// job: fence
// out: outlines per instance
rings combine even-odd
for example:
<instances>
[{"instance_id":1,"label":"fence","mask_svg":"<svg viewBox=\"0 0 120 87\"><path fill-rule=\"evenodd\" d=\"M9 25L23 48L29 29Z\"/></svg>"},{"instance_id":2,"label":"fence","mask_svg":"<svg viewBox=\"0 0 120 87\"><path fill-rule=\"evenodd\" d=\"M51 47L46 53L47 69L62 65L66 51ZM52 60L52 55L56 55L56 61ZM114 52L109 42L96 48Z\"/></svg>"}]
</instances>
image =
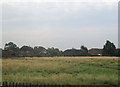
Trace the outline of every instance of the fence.
<instances>
[{"instance_id":1,"label":"fence","mask_svg":"<svg viewBox=\"0 0 120 87\"><path fill-rule=\"evenodd\" d=\"M119 87L119 85L59 85L53 84L55 85L45 84L41 84L27 83L22 83L8 82L2 82L2 87Z\"/></svg>"},{"instance_id":2,"label":"fence","mask_svg":"<svg viewBox=\"0 0 120 87\"><path fill-rule=\"evenodd\" d=\"M28 83L21 83L9 82L2 82L2 87L54 87L58 86L58 85L54 85L44 84L40 84ZM62 87L62 85L59 85L60 86L58 87Z\"/></svg>"},{"instance_id":3,"label":"fence","mask_svg":"<svg viewBox=\"0 0 120 87\"><path fill-rule=\"evenodd\" d=\"M78 87L77 85L57 85L58 84L50 85L50 84L34 84L34 83L15 83L15 82L2 82L2 87ZM88 87L87 85L86 87ZM80 87L80 86L79 86Z\"/></svg>"}]
</instances>

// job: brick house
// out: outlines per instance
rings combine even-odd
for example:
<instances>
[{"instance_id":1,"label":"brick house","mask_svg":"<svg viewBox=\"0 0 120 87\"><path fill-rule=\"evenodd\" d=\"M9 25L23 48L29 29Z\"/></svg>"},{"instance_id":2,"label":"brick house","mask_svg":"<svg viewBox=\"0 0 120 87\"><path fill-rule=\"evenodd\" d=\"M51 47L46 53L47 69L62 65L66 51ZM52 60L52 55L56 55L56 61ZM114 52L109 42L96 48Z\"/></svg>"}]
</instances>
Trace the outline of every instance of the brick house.
<instances>
[{"instance_id":1,"label":"brick house","mask_svg":"<svg viewBox=\"0 0 120 87\"><path fill-rule=\"evenodd\" d=\"M101 56L102 55L102 51L104 50L96 48L93 48L88 51L89 55L96 56Z\"/></svg>"}]
</instances>

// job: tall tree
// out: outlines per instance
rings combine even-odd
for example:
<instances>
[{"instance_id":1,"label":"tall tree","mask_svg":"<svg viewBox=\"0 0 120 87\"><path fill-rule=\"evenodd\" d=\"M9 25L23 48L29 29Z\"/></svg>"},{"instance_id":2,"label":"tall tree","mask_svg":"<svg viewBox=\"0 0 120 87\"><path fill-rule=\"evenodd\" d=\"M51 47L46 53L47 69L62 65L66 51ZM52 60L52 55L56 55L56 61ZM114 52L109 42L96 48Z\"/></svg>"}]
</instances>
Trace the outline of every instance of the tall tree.
<instances>
[{"instance_id":1,"label":"tall tree","mask_svg":"<svg viewBox=\"0 0 120 87\"><path fill-rule=\"evenodd\" d=\"M7 50L18 51L19 50L19 46L18 48L17 45L12 42L8 42L10 43L6 43L4 49L4 50L9 51Z\"/></svg>"},{"instance_id":2,"label":"tall tree","mask_svg":"<svg viewBox=\"0 0 120 87\"><path fill-rule=\"evenodd\" d=\"M83 44L81 47L81 50L83 50L87 52L88 52L87 46L86 48Z\"/></svg>"},{"instance_id":3,"label":"tall tree","mask_svg":"<svg viewBox=\"0 0 120 87\"><path fill-rule=\"evenodd\" d=\"M53 56L51 57L56 56L60 56L61 54L61 50L60 52L58 48L51 47L53 48L48 48L47 50L49 54L49 56Z\"/></svg>"},{"instance_id":4,"label":"tall tree","mask_svg":"<svg viewBox=\"0 0 120 87\"><path fill-rule=\"evenodd\" d=\"M88 55L88 51L87 46L86 48L83 44L81 47L81 50L86 57Z\"/></svg>"},{"instance_id":5,"label":"tall tree","mask_svg":"<svg viewBox=\"0 0 120 87\"><path fill-rule=\"evenodd\" d=\"M38 56L43 56L41 57L46 56L47 56L47 51L44 47L40 46L35 46L34 49L34 55L40 57Z\"/></svg>"},{"instance_id":6,"label":"tall tree","mask_svg":"<svg viewBox=\"0 0 120 87\"><path fill-rule=\"evenodd\" d=\"M33 48L29 46L22 46L20 49L20 51L33 51Z\"/></svg>"},{"instance_id":7,"label":"tall tree","mask_svg":"<svg viewBox=\"0 0 120 87\"><path fill-rule=\"evenodd\" d=\"M19 47L17 47L17 45L12 42L8 42L10 43L6 43L3 51L2 52L3 56L6 57L13 57L18 56L19 51Z\"/></svg>"},{"instance_id":8,"label":"tall tree","mask_svg":"<svg viewBox=\"0 0 120 87\"><path fill-rule=\"evenodd\" d=\"M34 56L34 51L32 47L28 46L22 46L20 49L19 55L22 56L26 57L30 57Z\"/></svg>"},{"instance_id":9,"label":"tall tree","mask_svg":"<svg viewBox=\"0 0 120 87\"><path fill-rule=\"evenodd\" d=\"M116 48L114 44L114 43L111 42L107 40L106 43L103 48L103 55L106 56L115 56L116 54Z\"/></svg>"}]
</instances>

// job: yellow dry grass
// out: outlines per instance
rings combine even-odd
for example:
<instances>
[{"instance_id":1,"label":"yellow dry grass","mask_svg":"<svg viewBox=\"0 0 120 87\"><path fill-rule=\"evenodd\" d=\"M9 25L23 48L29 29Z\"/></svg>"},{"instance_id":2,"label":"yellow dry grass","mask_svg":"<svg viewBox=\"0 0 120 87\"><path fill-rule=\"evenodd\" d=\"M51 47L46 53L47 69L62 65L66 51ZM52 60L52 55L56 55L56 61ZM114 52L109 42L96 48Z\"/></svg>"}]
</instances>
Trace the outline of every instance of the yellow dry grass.
<instances>
[{"instance_id":1,"label":"yellow dry grass","mask_svg":"<svg viewBox=\"0 0 120 87\"><path fill-rule=\"evenodd\" d=\"M3 67L2 65L3 72L2 70L3 76L3 81L12 82L29 82L47 84L65 84L63 85L70 84L74 85L85 84L83 85L88 84L86 85L93 84L94 81L95 83L96 84L103 84L107 82L109 84L117 84L118 80L118 70L117 65L118 67L118 61L116 61L120 58L116 57L103 57L99 56L101 57L35 57L11 58L3 59L2 62Z\"/></svg>"},{"instance_id":2,"label":"yellow dry grass","mask_svg":"<svg viewBox=\"0 0 120 87\"><path fill-rule=\"evenodd\" d=\"M60 60L58 59L86 59L84 58L93 59L113 59L118 60L120 57L111 57L101 56L103 57L99 56L100 57L96 56L98 57L94 56L96 57L91 57L85 56L87 57L83 56L80 56L82 57L25 57L25 59L46 59L50 60L54 59L58 60L56 59Z\"/></svg>"}]
</instances>

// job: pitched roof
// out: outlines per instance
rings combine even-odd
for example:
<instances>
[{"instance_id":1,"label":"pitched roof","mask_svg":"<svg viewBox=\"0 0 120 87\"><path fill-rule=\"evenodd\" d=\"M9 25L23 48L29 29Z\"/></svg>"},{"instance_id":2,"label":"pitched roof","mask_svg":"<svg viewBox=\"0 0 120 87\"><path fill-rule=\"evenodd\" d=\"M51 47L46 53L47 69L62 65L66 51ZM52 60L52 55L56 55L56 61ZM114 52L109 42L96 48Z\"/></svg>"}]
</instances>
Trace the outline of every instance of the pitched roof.
<instances>
[{"instance_id":1,"label":"pitched roof","mask_svg":"<svg viewBox=\"0 0 120 87\"><path fill-rule=\"evenodd\" d=\"M103 49L93 48L91 49L87 52L91 55L102 55L102 53Z\"/></svg>"}]
</instances>

